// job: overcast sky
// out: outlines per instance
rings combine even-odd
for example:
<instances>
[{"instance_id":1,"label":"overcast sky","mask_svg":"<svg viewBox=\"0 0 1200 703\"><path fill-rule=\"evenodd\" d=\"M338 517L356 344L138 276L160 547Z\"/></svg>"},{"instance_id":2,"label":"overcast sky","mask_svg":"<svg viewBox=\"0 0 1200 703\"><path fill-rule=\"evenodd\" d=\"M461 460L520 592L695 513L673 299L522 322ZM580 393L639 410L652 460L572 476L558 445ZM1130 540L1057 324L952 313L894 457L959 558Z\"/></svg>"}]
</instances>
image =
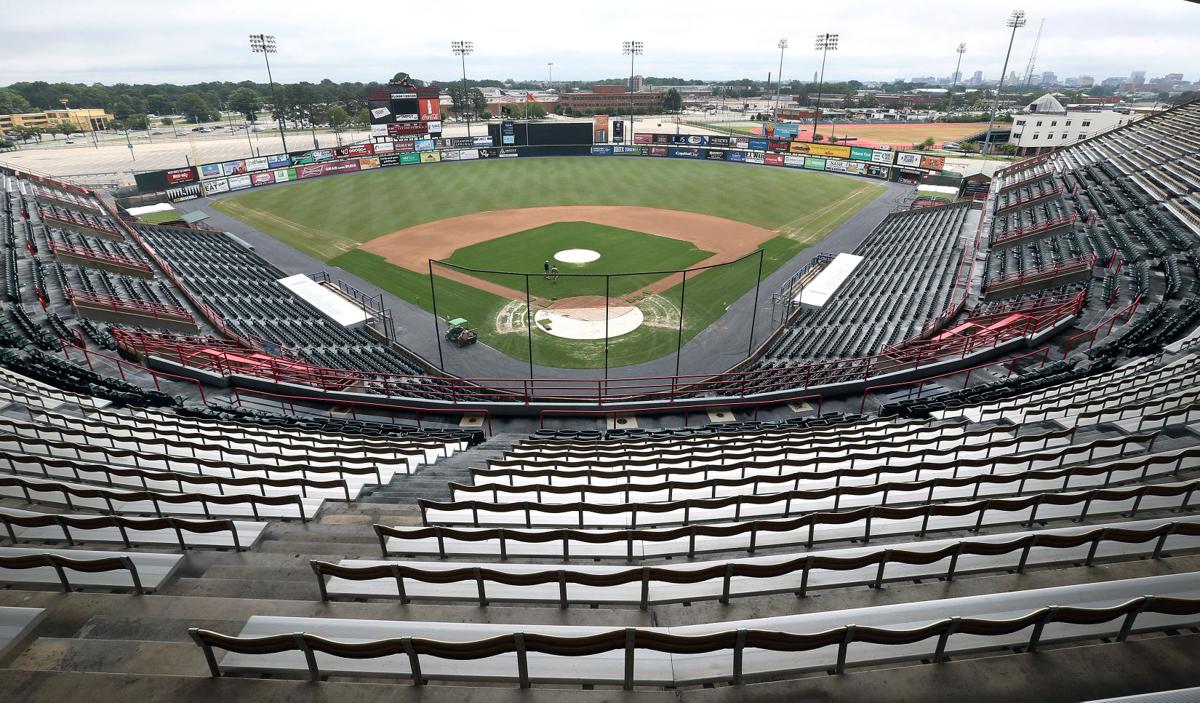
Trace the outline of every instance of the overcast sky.
<instances>
[{"instance_id":1,"label":"overcast sky","mask_svg":"<svg viewBox=\"0 0 1200 703\"><path fill-rule=\"evenodd\" d=\"M276 80L384 80L400 69L422 79L454 79L461 75L458 60L448 51L451 39L473 40L476 52L466 60L470 77L544 79L551 61L554 79L577 80L628 75L629 60L620 53L622 40L640 39L646 46L635 67L638 74L713 79L748 77L762 79L778 70L778 39L789 37L783 79L811 79L819 60L812 41L817 32L839 32L840 44L827 63L826 80L888 80L923 75L948 76L953 70L957 43L968 43L962 70L967 77L978 69L991 79L1000 73L1009 36L1004 22L1011 9L1026 9L1029 25L1018 31L1009 68L1023 74L1040 21L1045 18L1036 71L1053 70L1062 78L1086 73L1100 80L1144 68L1150 77L1181 71L1187 80L1200 80L1200 4L1181 0L1055 0L1007 5L970 0L837 1L788 0L755 3L703 0L688 2L581 2L577 0L362 0L344 3L307 0L187 0L180 2L57 0L40 11L30 4L3 15L0 48L0 85L27 80L129 83L265 80L261 56L249 53L246 36L251 32L274 33L280 49L271 62Z\"/></svg>"}]
</instances>

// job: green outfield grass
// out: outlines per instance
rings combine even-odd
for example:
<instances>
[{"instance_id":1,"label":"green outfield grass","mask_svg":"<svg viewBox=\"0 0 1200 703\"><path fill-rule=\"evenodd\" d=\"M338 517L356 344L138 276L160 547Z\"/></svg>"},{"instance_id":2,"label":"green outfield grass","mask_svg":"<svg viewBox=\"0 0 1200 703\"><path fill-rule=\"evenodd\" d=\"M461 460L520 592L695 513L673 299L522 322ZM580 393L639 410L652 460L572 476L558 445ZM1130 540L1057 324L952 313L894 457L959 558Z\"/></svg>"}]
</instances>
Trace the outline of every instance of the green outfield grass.
<instances>
[{"instance_id":1,"label":"green outfield grass","mask_svg":"<svg viewBox=\"0 0 1200 703\"><path fill-rule=\"evenodd\" d=\"M530 273L530 293L533 297L555 299L577 296L605 294L605 277L598 274L624 274L643 271L673 271L697 264L713 255L685 241L586 222L561 222L532 229L459 249L445 261L464 268L496 271ZM608 295L613 297L628 295L664 276L650 273L641 275L608 276ZM572 248L595 249L601 256L597 261L583 264L567 264L552 259L556 252ZM504 274L474 273L471 274L524 292L524 277ZM560 277L552 282L543 276L543 264L548 261L560 271Z\"/></svg>"},{"instance_id":2,"label":"green outfield grass","mask_svg":"<svg viewBox=\"0 0 1200 703\"><path fill-rule=\"evenodd\" d=\"M168 211L152 212L137 217L137 221L148 224L160 224L166 222L177 220L180 218L180 213L174 209Z\"/></svg>"},{"instance_id":3,"label":"green outfield grass","mask_svg":"<svg viewBox=\"0 0 1200 703\"><path fill-rule=\"evenodd\" d=\"M764 277L816 242L884 190L874 182L789 169L671 160L578 157L396 167L349 176L337 176L251 191L217 201L213 206L313 256L373 282L401 298L429 310L433 309L428 274L404 269L357 248L358 244L415 224L481 211L559 205L628 205L692 211L775 229L780 234L762 244ZM701 263L708 254L685 242L586 223L559 223L460 249L450 261L473 268L541 272L542 262L560 248L594 248L603 255L590 271L618 272L684 268ZM481 341L521 360L529 358L525 333L500 333L493 323L509 299L436 275L437 307L442 318L465 317L478 327ZM758 257L753 262L709 271L688 280L683 330L684 343L721 317L727 306L753 287ZM678 329L646 326L610 342L609 364L618 367L675 352ZM534 330L534 361L549 366L588 368L603 364L603 344L589 341L571 342ZM542 291L545 280L531 276L531 295L546 299L571 295L603 295L603 290L575 290L584 283L560 279L555 290ZM662 292L658 302L679 306L680 286ZM509 288L524 290L523 276L492 277ZM627 292L609 291L641 299L639 288L650 281L630 281Z\"/></svg>"}]
</instances>

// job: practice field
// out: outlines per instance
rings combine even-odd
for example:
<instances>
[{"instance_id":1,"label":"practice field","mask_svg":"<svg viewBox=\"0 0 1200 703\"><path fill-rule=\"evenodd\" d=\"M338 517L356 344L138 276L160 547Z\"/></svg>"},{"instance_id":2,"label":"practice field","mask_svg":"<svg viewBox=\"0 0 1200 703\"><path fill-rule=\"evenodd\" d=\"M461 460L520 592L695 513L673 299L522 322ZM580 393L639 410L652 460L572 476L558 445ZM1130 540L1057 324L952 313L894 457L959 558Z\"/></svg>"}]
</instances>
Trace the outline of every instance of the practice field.
<instances>
[{"instance_id":1,"label":"practice field","mask_svg":"<svg viewBox=\"0 0 1200 703\"><path fill-rule=\"evenodd\" d=\"M566 304L578 296L604 300L603 277L549 282L542 277L543 262L561 249L586 248L601 253L599 261L576 266L555 262L561 272L628 273L727 264L687 278L685 300L678 276L610 277L610 298L645 313L645 322L634 331L609 340L608 363L617 367L667 355L721 317L731 303L754 287L759 256L728 264L762 248L764 277L819 240L884 189L871 181L791 170L672 160L579 157L411 166L265 188L221 199L215 207L301 250L363 278L429 311L433 306L427 259L444 259L461 266L529 273L533 313ZM481 341L519 360L529 359L524 275L473 275L439 265L435 277L437 310L441 318L465 317L479 331ZM550 366L594 368L604 363L603 342L560 339L533 325L533 361ZM471 354L470 350L448 352L449 369L453 354ZM679 310L686 303L681 330Z\"/></svg>"}]
</instances>

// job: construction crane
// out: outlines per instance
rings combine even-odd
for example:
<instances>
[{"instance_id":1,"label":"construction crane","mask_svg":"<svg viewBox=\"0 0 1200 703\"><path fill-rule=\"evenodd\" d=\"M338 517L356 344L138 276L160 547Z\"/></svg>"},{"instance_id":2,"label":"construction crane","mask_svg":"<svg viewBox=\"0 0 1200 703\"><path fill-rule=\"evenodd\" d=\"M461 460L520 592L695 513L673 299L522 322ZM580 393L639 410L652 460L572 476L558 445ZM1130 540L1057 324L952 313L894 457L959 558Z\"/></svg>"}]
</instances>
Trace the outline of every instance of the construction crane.
<instances>
[{"instance_id":1,"label":"construction crane","mask_svg":"<svg viewBox=\"0 0 1200 703\"><path fill-rule=\"evenodd\" d=\"M1043 18L1040 22L1028 63L1025 72L1023 85L1023 89L1027 90L1031 84L1033 73L1035 69L1037 55L1045 19Z\"/></svg>"}]
</instances>

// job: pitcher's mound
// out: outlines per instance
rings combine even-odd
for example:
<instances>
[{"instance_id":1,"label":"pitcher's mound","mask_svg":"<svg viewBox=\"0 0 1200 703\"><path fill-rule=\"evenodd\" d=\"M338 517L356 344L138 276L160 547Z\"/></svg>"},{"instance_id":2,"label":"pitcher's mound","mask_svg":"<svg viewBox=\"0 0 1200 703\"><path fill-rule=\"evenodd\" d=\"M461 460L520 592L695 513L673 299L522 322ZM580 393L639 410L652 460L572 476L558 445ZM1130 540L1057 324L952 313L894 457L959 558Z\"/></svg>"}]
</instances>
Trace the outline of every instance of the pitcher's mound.
<instances>
[{"instance_id":1,"label":"pitcher's mound","mask_svg":"<svg viewBox=\"0 0 1200 703\"><path fill-rule=\"evenodd\" d=\"M600 256L599 252L593 250L587 249L574 248L560 251L554 255L554 259L562 263L577 264L589 263L598 260Z\"/></svg>"},{"instance_id":2,"label":"pitcher's mound","mask_svg":"<svg viewBox=\"0 0 1200 703\"><path fill-rule=\"evenodd\" d=\"M543 331L556 337L580 340L591 340L604 339L606 334L610 338L621 336L635 330L643 323L644 315L640 309L622 300L609 299L607 306L607 331L606 326L606 305L604 296L580 296L557 301L545 309L537 311L534 317L535 324Z\"/></svg>"}]
</instances>

